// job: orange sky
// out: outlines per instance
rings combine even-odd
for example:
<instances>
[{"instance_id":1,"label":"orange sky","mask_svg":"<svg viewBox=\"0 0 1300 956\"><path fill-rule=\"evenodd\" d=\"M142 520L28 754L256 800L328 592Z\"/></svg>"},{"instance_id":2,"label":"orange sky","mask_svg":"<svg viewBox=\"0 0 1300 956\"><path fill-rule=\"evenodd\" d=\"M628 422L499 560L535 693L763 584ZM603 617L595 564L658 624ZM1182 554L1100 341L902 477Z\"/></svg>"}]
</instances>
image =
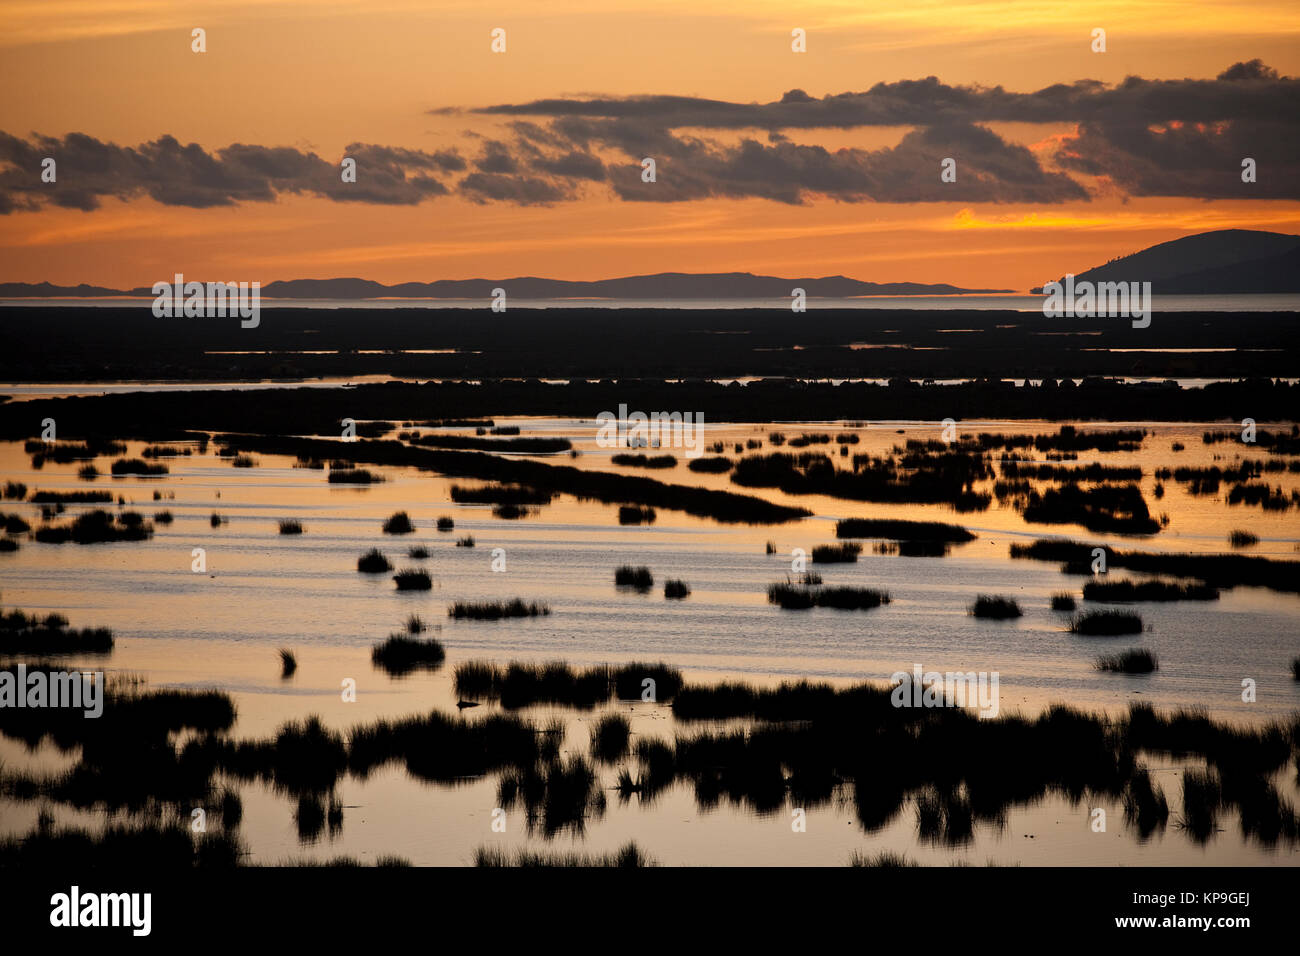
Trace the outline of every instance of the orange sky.
<instances>
[{"instance_id":1,"label":"orange sky","mask_svg":"<svg viewBox=\"0 0 1300 956\"><path fill-rule=\"evenodd\" d=\"M169 135L212 151L237 143L296 147L337 163L346 143L363 142L431 151L455 146L471 157L477 135L501 135L502 120L466 112L432 116L429 111L562 97L674 94L740 102L771 102L796 87L818 97L934 74L947 84L1001 85L1018 93L1082 79L1213 77L1233 63L1258 58L1284 75L1300 74L1300 4L1143 2L1076 4L1021 2L807 3L617 0L541 4L375 0L176 2L171 0L5 0L0 9L0 129L20 138L78 132L129 147ZM1189 232L1235 227L1300 233L1300 202L1099 197L1090 202L1026 204L840 202L817 196L797 206L760 199L708 199L671 203L622 202L601 184L588 184L579 200L532 207L440 196L413 206L369 205L298 196L210 210L110 198L91 213L49 206L0 216L0 279L144 286L175 272L249 280L356 275L383 281L534 275L579 279L662 271L751 271L794 276L841 273L875 281L922 281L1020 289ZM798 131L799 142L876 147L896 144L906 130ZM1064 125L988 124L1005 137L1033 149L1073 127ZM190 53L190 28L207 29L208 53ZM508 52L491 54L489 30L507 28ZM808 53L790 53L792 27L808 30ZM1108 52L1090 52L1092 28L1107 29Z\"/></svg>"}]
</instances>

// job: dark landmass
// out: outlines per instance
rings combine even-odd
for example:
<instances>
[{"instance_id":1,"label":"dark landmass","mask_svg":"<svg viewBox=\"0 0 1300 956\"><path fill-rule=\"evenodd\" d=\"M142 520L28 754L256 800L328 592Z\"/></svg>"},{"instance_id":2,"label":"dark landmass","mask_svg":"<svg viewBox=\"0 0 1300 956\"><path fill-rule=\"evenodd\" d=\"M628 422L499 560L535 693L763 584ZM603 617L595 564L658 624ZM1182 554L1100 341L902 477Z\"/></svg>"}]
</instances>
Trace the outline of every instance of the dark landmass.
<instances>
[{"instance_id":1,"label":"dark landmass","mask_svg":"<svg viewBox=\"0 0 1300 956\"><path fill-rule=\"evenodd\" d=\"M978 293L992 294L1014 292L1008 289L968 289L945 283L875 283L842 276L787 278L740 273L693 274L689 273L663 273L588 281L577 281L527 277L408 282L389 285L358 278L275 280L260 289L264 298L341 299L415 298L422 299L491 299L494 289L503 288L509 298L538 299L587 298L598 299L684 299L789 298L794 288L802 288L808 297L852 297L882 295L948 295ZM0 282L0 298L154 296L150 286L123 290L88 285L58 286L50 283Z\"/></svg>"},{"instance_id":2,"label":"dark landmass","mask_svg":"<svg viewBox=\"0 0 1300 956\"><path fill-rule=\"evenodd\" d=\"M262 435L339 435L341 418L406 421L434 414L555 416L589 420L626 402L629 409L701 411L709 422L836 421L901 420L934 422L937 429L942 419L1112 420L1239 422L1250 417L1261 423L1300 421L1300 385L1264 380L1217 383L1196 389L1086 380L1082 386L1040 385L1021 387L995 381L948 385L760 382L747 385L650 381L549 384L537 382L374 384L354 388L143 392L0 403L0 439L19 440L38 437L44 417L56 419L61 438L163 441L204 438L208 432L251 433ZM412 464L409 457L423 455L451 466L459 459L502 460L487 453L416 448L396 442L326 442L264 447L239 435L231 439L243 451L301 453L310 458L346 456L360 462L359 447L388 445L401 460L371 459L370 464ZM454 474L532 485L525 474L448 472Z\"/></svg>"},{"instance_id":3,"label":"dark landmass","mask_svg":"<svg viewBox=\"0 0 1300 956\"><path fill-rule=\"evenodd\" d=\"M1134 329L1126 318L1046 318L1039 312L924 310L819 310L799 315L783 309L565 309L492 311L480 309L264 309L257 329L242 329L238 319L156 319L148 307L75 307L8 306L0 309L0 381L247 380L376 375L415 379L588 378L710 379L743 377L854 378L1031 378L1103 375L1138 377L1201 377L1294 376L1300 365L1300 324L1295 313L1154 313L1150 328ZM453 412L434 408L427 416L446 419Z\"/></svg>"},{"instance_id":4,"label":"dark landmass","mask_svg":"<svg viewBox=\"0 0 1300 956\"><path fill-rule=\"evenodd\" d=\"M1077 274L1074 281L1109 282L1151 282L1153 294L1244 294L1300 292L1300 236L1253 230L1219 230L1185 237L1157 245Z\"/></svg>"}]
</instances>

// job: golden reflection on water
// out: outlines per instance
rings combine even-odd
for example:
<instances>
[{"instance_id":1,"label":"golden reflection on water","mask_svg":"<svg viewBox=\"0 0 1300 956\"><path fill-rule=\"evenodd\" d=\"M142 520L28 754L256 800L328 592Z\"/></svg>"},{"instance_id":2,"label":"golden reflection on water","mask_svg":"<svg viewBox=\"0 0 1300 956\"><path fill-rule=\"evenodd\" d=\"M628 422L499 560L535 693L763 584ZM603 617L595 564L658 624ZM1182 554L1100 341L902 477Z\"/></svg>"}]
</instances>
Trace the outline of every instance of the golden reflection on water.
<instances>
[{"instance_id":1,"label":"golden reflection on water","mask_svg":"<svg viewBox=\"0 0 1300 956\"><path fill-rule=\"evenodd\" d=\"M1140 464L1148 506L1171 519L1167 529L1149 539L1099 535L1071 526L1030 526L996 499L987 511L959 515L942 506L883 505L736 487L723 475L691 473L681 452L675 469L648 471L615 467L594 440L596 423L512 418L526 434L570 436L582 454L556 462L750 494L810 509L815 517L776 527L724 525L661 508L650 527L620 527L613 507L561 495L534 517L504 522L487 508L450 502L451 479L408 469L381 469L389 480L363 489L329 486L324 472L297 468L285 457L264 455L255 469L236 469L210 453L168 460L172 473L162 479L76 480L77 463L32 469L20 443L0 443L0 481L24 481L33 489L104 488L146 514L168 509L176 516L148 542L89 546L24 543L18 553L0 556L4 607L67 614L74 626L111 626L119 639L110 659L71 661L78 666L144 674L152 686L212 687L230 691L238 707L237 737L265 737L286 720L313 714L340 730L381 717L455 708L451 672L460 660L566 660L573 664L659 659L682 667L689 680L741 679L766 684L803 676L845 684L912 668L1000 671L1002 710L1035 714L1052 700L1119 712L1136 699L1164 706L1202 705L1219 717L1250 723L1300 709L1300 686L1284 670L1300 649L1300 597L1238 587L1213 605L1142 605L1153 631L1130 643L1159 650L1162 670L1146 678L1098 674L1092 666L1097 644L1068 635L1045 603L1051 593L1080 585L1050 564L1008 559L1008 543L1056 533L1131 549L1224 552L1231 528L1249 528L1262 538L1248 553L1293 559L1300 536L1300 513L1225 506L1223 496L1195 497L1171 479L1155 501L1153 471L1160 466L1228 464L1243 447L1201 443L1205 425L1138 423L1152 431L1139 453L1081 453L1076 463ZM689 788L679 784L647 810L609 795L607 811L578 842L585 851L612 850L631 838L662 863L803 865L846 863L851 851L897 850L923 863L1294 864L1295 849L1268 850L1242 841L1232 823L1204 849L1171 828L1146 842L1136 841L1115 804L1108 836L1088 830L1088 809L1056 798L1010 812L1004 829L978 826L973 844L959 849L919 845L909 809L878 833L863 834L849 805L810 809L807 833L791 833L788 810L761 817L726 805L701 812ZM482 844L528 842L520 810L509 814L506 835L491 832L495 777L451 787L421 784L392 768L340 786L346 817L341 835L300 846L286 799L257 786L245 788L243 833L259 863L309 856L400 854L419 864L463 864ZM867 548L858 564L825 567L827 581L889 588L894 603L872 612L785 612L766 604L765 586L789 573L790 551L833 540L835 518L869 516L958 522L980 535L944 559L879 556ZM436 626L449 656L440 671L393 679L372 667L368 651L415 611ZM551 602L550 618L496 623L448 621L448 602L517 596ZM437 582L431 593L397 594L388 576L357 575L355 557L373 545L389 553L395 566L424 565ZM684 577L693 589L685 603L615 590L611 569L624 561L651 565L657 578ZM850 429L861 437L849 453L881 455L907 438L938 438L935 425L874 423ZM847 430L843 424L708 425L707 439L735 458L734 444L769 434ZM1011 624L972 621L964 610L975 593L1013 593L1027 612ZM631 715L634 736L670 737L683 728L663 706L615 704ZM0 757L11 770L64 766L70 758L0 738ZM38 806L0 802L0 831L21 833L34 824ZM592 714L562 709L570 751L584 753ZM961 432L1055 432L1055 423L962 423ZM400 508L410 512L418 532L396 538L379 533L381 521ZM292 680L280 680L275 648L293 647L300 665ZM1171 763L1147 759L1175 805L1179 790ZM1259 681L1259 703L1240 702L1241 677ZM302 519L305 535L281 537L277 520ZM1264 479L1290 493L1300 476L1273 472ZM350 676L359 686L355 704L340 700L340 682ZM208 573L191 572L192 548L206 549ZM491 551L505 548L507 574L490 571ZM439 515L455 517L454 533L433 530ZM38 524L33 505L3 504ZM95 815L60 811L60 819L93 823ZM418 543L432 552L425 562L405 556ZM477 538L474 549L453 546L466 533ZM207 521L214 510L229 520L216 530ZM1294 767L1281 792L1296 797ZM523 712L544 724L550 708ZM561 834L551 845L568 849L574 840Z\"/></svg>"}]
</instances>

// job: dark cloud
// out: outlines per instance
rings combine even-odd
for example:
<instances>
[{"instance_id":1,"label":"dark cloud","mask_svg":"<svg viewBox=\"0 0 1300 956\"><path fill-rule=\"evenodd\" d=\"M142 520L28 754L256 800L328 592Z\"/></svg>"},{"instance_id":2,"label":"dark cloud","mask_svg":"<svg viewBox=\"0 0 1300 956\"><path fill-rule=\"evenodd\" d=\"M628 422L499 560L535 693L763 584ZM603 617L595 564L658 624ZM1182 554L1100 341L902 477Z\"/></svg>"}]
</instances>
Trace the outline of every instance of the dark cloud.
<instances>
[{"instance_id":1,"label":"dark cloud","mask_svg":"<svg viewBox=\"0 0 1300 956\"><path fill-rule=\"evenodd\" d=\"M1255 60L1234 64L1213 79L1149 80L1132 76L1113 86L1089 79L1018 94L997 87L951 86L934 77L877 84L867 91L815 97L797 88L766 104L661 95L546 100L493 106L473 112L509 118L502 139L467 130L479 153L468 161L453 149L434 152L354 142L344 153L358 162L357 183L342 184L337 163L298 149L237 144L213 152L169 137L127 148L82 134L24 139L0 132L0 214L57 206L93 211L104 198L150 197L165 204L201 208L270 201L289 193L381 205L407 205L453 193L475 201L537 205L575 200L594 184L603 182L623 201L674 202L705 198L760 198L797 205L821 196L844 202L923 202L1056 203L1089 198L1076 176L1095 176L1125 195L1203 198L1296 198L1300 191L1300 129L1296 116L1300 83ZM906 128L896 147L826 150L801 130L884 126ZM1052 154L1039 154L1000 137L989 124L1009 122L1071 124L1074 130ZM50 155L58 161L58 184L40 183L40 161ZM1241 184L1241 160L1249 156L1258 162L1258 183ZM955 159L957 182L941 182L940 162ZM642 182L642 159L656 160L656 183Z\"/></svg>"},{"instance_id":2,"label":"dark cloud","mask_svg":"<svg viewBox=\"0 0 1300 956\"><path fill-rule=\"evenodd\" d=\"M293 148L237 144L210 153L196 144L183 145L170 135L136 147L123 147L74 132L61 139L36 135L26 141L0 131L0 213L37 209L46 203L89 211L98 208L103 198L133 199L144 195L166 205L207 208L254 202L269 202L284 194L316 195L338 201L407 206L449 191L433 174L464 170L465 162L453 151L428 152L360 143L350 144L343 154L357 161L357 183L342 183L339 164ZM41 163L47 156L56 160L56 183L41 182Z\"/></svg>"},{"instance_id":3,"label":"dark cloud","mask_svg":"<svg viewBox=\"0 0 1300 956\"><path fill-rule=\"evenodd\" d=\"M640 162L608 166L612 187L621 198L631 201L670 202L713 197L736 198L757 197L785 203L803 203L815 194L846 202L1021 202L1052 203L1089 198L1086 191L1066 175L1043 170L1029 149L1006 142L986 128L969 124L911 130L896 147L878 150L841 149L836 151L784 141L767 144L748 138L735 145L721 145L694 138L675 139L670 148L650 153L656 159L656 182L643 182ZM956 182L941 181L941 164L947 157L956 160Z\"/></svg>"},{"instance_id":4,"label":"dark cloud","mask_svg":"<svg viewBox=\"0 0 1300 956\"><path fill-rule=\"evenodd\" d=\"M1055 158L1061 169L1108 178L1126 194L1138 196L1257 199L1300 199L1300 127L1292 123L1266 123L1174 124L1158 127L1097 121L1080 125L1077 135L1064 140ZM1256 160L1256 182L1242 182L1242 162L1246 157Z\"/></svg>"},{"instance_id":5,"label":"dark cloud","mask_svg":"<svg viewBox=\"0 0 1300 956\"><path fill-rule=\"evenodd\" d=\"M791 90L776 102L747 104L691 97L661 95L583 99L547 99L485 107L477 112L492 115L634 120L669 129L692 128L777 130L882 126L934 126L952 123L1020 122L1080 122L1097 118L1148 123L1268 119L1294 122L1300 87L1300 80L1281 76L1258 60L1233 65L1214 79L1147 80L1135 75L1112 87L1093 79L1049 86L1031 93L1010 93L1001 87L951 86L934 77L877 84L865 92L849 92L814 98L802 90Z\"/></svg>"}]
</instances>

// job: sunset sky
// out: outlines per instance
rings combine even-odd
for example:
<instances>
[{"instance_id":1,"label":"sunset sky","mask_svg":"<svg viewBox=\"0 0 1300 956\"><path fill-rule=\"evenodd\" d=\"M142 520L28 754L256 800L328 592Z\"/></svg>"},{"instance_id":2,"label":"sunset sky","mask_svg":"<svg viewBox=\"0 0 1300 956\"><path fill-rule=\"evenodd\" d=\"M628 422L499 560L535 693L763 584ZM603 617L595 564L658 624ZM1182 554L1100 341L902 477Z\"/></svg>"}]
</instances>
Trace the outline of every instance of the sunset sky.
<instances>
[{"instance_id":1,"label":"sunset sky","mask_svg":"<svg viewBox=\"0 0 1300 956\"><path fill-rule=\"evenodd\" d=\"M384 0L4 0L0 19L0 280L144 286L176 273L228 281L357 276L384 282L531 275L580 280L665 271L750 271L794 277L842 274L873 281L939 282L1020 290L1168 239L1214 228L1252 228L1300 234L1300 82L1300 3L1276 2L849 2L555 0L542 4ZM341 183L338 166L344 155L358 159L357 183ZM40 160L57 159L58 184L40 183ZM957 183L940 183L941 158L957 159ZM1240 160L1257 159L1258 182L1240 183ZM641 183L641 157L656 157L657 182ZM192 28L206 29L207 53L191 52ZM806 30L807 53L791 52L792 29ZM491 30L506 30L506 53L491 52ZM1106 30L1106 53L1091 51L1093 29Z\"/></svg>"}]
</instances>

